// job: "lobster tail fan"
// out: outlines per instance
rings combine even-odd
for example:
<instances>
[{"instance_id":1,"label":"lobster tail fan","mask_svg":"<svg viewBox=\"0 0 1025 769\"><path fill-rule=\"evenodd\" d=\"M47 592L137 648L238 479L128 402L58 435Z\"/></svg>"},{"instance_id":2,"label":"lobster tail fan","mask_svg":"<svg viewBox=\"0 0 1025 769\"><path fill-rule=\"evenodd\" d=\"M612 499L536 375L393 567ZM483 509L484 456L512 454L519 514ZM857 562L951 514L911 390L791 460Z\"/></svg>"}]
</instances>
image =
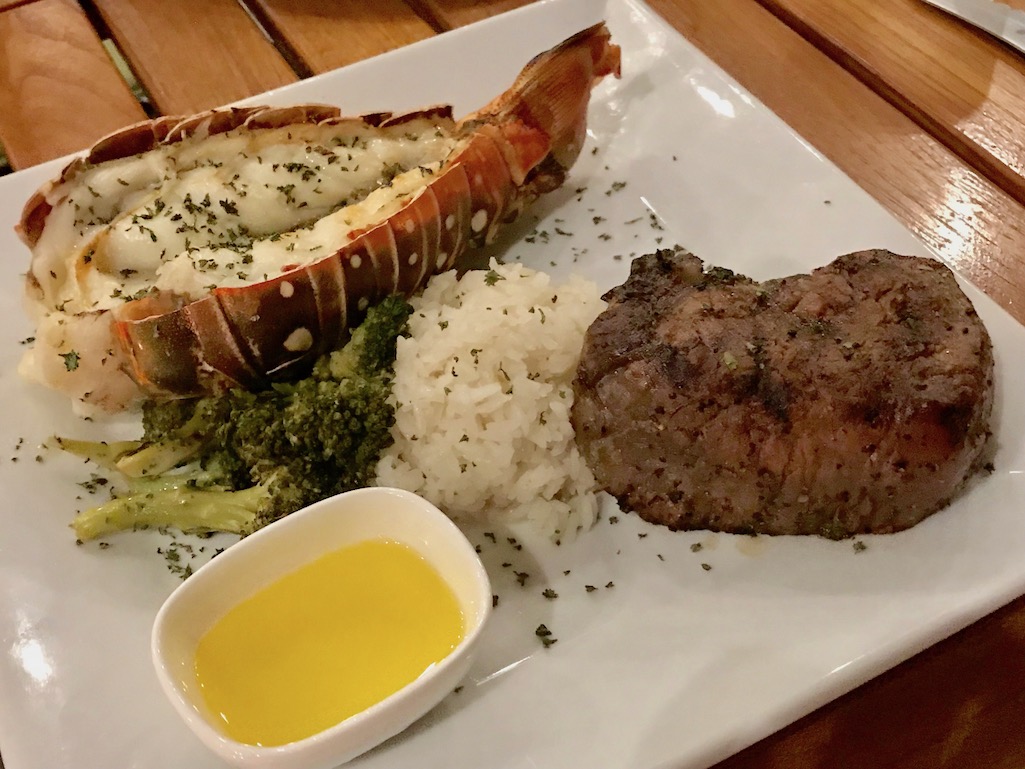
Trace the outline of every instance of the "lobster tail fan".
<instances>
[{"instance_id":1,"label":"lobster tail fan","mask_svg":"<svg viewBox=\"0 0 1025 769\"><path fill-rule=\"evenodd\" d=\"M587 111L591 90L595 83L609 75L620 76L621 49L610 42L610 33L603 22L577 33L557 46L536 56L524 67L511 88L482 109L464 119L497 124L512 140L509 146L530 148L530 143L522 140L522 135L533 132L545 137L548 146L547 153L564 171L573 165L584 143ZM520 165L530 168L540 165L538 159L525 159Z\"/></svg>"}]
</instances>

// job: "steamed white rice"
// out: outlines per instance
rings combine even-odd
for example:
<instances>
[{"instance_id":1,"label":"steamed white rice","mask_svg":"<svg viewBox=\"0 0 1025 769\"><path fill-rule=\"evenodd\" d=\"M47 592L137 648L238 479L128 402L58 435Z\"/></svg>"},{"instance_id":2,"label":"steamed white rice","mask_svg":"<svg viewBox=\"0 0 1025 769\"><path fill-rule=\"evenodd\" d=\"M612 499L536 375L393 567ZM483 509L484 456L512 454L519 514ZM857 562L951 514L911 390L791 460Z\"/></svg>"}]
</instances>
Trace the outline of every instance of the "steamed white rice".
<instances>
[{"instance_id":1,"label":"steamed white rice","mask_svg":"<svg viewBox=\"0 0 1025 769\"><path fill-rule=\"evenodd\" d=\"M470 271L459 280L452 271L433 278L421 296L414 298L409 337L398 340L393 397L396 404L395 442L378 463L378 483L419 492L456 520L528 519L557 538L591 526L597 514L596 483L575 444L569 413L573 402L572 384L586 329L605 306L595 285L577 276L556 287L548 275L516 264L500 265L493 260L490 271Z\"/></svg>"}]
</instances>

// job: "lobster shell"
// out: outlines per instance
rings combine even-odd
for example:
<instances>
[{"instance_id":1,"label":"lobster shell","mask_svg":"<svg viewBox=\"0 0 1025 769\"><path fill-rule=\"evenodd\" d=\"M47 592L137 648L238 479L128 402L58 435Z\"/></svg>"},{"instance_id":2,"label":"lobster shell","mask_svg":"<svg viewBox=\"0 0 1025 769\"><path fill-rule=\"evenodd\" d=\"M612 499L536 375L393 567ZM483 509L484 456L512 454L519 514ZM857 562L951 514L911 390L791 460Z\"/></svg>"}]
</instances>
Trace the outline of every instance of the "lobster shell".
<instances>
[{"instance_id":1,"label":"lobster shell","mask_svg":"<svg viewBox=\"0 0 1025 769\"><path fill-rule=\"evenodd\" d=\"M156 291L108 310L120 365L147 397L187 397L218 392L230 387L258 388L307 369L318 356L342 343L369 305L395 292L411 296L435 273L452 268L467 249L489 242L503 223L514 218L526 203L559 185L582 148L591 89L604 75L619 74L620 56L604 24L597 24L530 60L509 90L455 124L456 146L432 175L391 214L351 232L329 255L304 264L290 265L280 274L247 285L218 287L198 298ZM252 107L217 110L186 118L160 118L133 126L101 140L88 153L72 162L53 185L72 179L81 169L184 141L234 131L358 120L370 126L387 126L431 114L450 118L451 110L444 106L396 117L385 112L345 119L334 106L303 105L283 108ZM41 239L51 210L50 185L27 202L18 232L31 248Z\"/></svg>"}]
</instances>

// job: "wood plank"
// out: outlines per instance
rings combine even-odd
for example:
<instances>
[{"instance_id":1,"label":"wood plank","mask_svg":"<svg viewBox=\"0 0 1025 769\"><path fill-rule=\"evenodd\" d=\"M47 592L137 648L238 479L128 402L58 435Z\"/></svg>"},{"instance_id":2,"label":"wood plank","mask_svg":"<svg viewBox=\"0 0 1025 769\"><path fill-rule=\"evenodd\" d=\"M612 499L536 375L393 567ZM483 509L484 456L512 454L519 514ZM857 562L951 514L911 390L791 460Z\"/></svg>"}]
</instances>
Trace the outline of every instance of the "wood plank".
<instances>
[{"instance_id":1,"label":"wood plank","mask_svg":"<svg viewBox=\"0 0 1025 769\"><path fill-rule=\"evenodd\" d=\"M284 41L312 73L324 72L433 36L433 28L401 0L376 0L372 4L359 0L252 0L252 6L274 37Z\"/></svg>"},{"instance_id":2,"label":"wood plank","mask_svg":"<svg viewBox=\"0 0 1025 769\"><path fill-rule=\"evenodd\" d=\"M70 0L39 0L0 12L0 40L5 41L0 59L0 138L13 168L20 169L85 148L112 131L145 118L145 113L116 69L91 25L77 4Z\"/></svg>"},{"instance_id":3,"label":"wood plank","mask_svg":"<svg viewBox=\"0 0 1025 769\"><path fill-rule=\"evenodd\" d=\"M527 5L535 0L409 0L414 7L420 7L426 16L435 20L441 28L447 30L456 28L497 15L504 12Z\"/></svg>"},{"instance_id":4,"label":"wood plank","mask_svg":"<svg viewBox=\"0 0 1025 769\"><path fill-rule=\"evenodd\" d=\"M226 104L295 81L297 77L290 66L236 0L181 0L172 4L157 0L96 0L95 4L104 22L158 111L164 114L187 114Z\"/></svg>"},{"instance_id":5,"label":"wood plank","mask_svg":"<svg viewBox=\"0 0 1025 769\"><path fill-rule=\"evenodd\" d=\"M651 0L654 8L888 209L913 232L1015 316L1025 322L1025 287L1018 277L1025 272L1025 209L1014 199L861 82L752 0L723 0L714 4L695 0ZM780 66L765 66L766 61L780 62Z\"/></svg>"},{"instance_id":6,"label":"wood plank","mask_svg":"<svg viewBox=\"0 0 1025 769\"><path fill-rule=\"evenodd\" d=\"M763 5L906 112L958 154L1025 204L1025 57L958 20L918 0L890 0L884 4L874 0L761 0ZM942 87L938 87L936 73L942 73Z\"/></svg>"}]
</instances>

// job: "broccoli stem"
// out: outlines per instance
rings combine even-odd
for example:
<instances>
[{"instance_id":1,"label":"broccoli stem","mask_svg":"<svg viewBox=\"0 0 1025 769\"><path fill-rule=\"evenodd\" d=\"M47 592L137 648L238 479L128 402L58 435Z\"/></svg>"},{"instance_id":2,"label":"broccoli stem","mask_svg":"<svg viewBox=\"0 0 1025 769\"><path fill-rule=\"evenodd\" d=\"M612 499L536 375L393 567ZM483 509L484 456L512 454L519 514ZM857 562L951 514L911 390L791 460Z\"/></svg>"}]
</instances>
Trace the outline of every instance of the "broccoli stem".
<instances>
[{"instance_id":1,"label":"broccoli stem","mask_svg":"<svg viewBox=\"0 0 1025 769\"><path fill-rule=\"evenodd\" d=\"M144 444L136 450L127 452L118 458L114 467L129 478L140 478L146 476L153 476L165 473L190 459L198 453L203 444L202 440L195 438L180 440L169 440L164 442Z\"/></svg>"},{"instance_id":2,"label":"broccoli stem","mask_svg":"<svg viewBox=\"0 0 1025 769\"><path fill-rule=\"evenodd\" d=\"M225 532L239 534L251 528L259 511L269 500L271 492L264 484L237 491L197 489L184 484L168 484L165 479L162 488L146 489L131 493L80 513L75 517L71 525L79 541L86 541L119 531L147 528L173 527L187 533Z\"/></svg>"},{"instance_id":3,"label":"broccoli stem","mask_svg":"<svg viewBox=\"0 0 1025 769\"><path fill-rule=\"evenodd\" d=\"M130 478L158 475L169 471L197 455L203 446L203 439L195 435L184 437L174 437L158 442L150 442L134 440L105 442L80 440L54 436L54 440L59 448L74 455L93 462L105 469L120 472Z\"/></svg>"},{"instance_id":4,"label":"broccoli stem","mask_svg":"<svg viewBox=\"0 0 1025 769\"><path fill-rule=\"evenodd\" d=\"M138 440L122 441L91 441L66 438L54 435L53 439L59 448L81 458L93 462L106 470L118 470L118 460L125 455L140 449L144 444Z\"/></svg>"}]
</instances>

